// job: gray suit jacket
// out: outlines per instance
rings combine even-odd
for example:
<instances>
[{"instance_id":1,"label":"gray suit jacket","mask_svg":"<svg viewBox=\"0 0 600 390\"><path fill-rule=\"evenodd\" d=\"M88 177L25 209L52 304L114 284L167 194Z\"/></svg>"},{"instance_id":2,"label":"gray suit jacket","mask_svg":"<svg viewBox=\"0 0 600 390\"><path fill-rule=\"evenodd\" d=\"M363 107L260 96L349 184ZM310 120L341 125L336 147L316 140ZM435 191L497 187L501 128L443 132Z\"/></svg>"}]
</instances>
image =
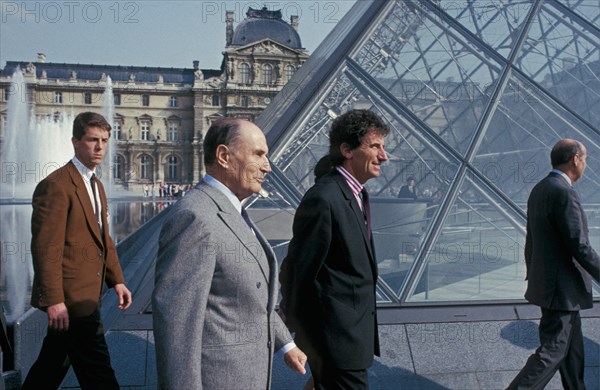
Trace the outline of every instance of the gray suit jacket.
<instances>
[{"instance_id":1,"label":"gray suit jacket","mask_svg":"<svg viewBox=\"0 0 600 390\"><path fill-rule=\"evenodd\" d=\"M545 309L572 311L591 308L593 304L591 277L598 281L600 273L600 258L589 243L587 220L577 194L559 174L551 173L534 187L528 199L527 220L527 232L525 250L525 257L527 268L528 287L525 296L528 301Z\"/></svg>"},{"instance_id":2,"label":"gray suit jacket","mask_svg":"<svg viewBox=\"0 0 600 390\"><path fill-rule=\"evenodd\" d=\"M281 319L273 310L278 297L277 264L274 253L255 226L255 235L225 195L205 182L201 182L172 208L171 215L161 230L152 303L154 333L157 359L158 387L162 389L268 389L270 385L273 352L293 340Z\"/></svg>"}]
</instances>

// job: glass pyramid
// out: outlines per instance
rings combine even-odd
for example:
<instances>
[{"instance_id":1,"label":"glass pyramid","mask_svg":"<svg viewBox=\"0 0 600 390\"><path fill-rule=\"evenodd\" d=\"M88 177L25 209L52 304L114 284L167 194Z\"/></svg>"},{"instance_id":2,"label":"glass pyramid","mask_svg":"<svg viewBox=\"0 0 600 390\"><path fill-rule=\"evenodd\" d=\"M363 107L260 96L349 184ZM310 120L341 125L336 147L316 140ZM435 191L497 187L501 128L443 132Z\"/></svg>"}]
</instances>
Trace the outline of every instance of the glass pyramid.
<instances>
[{"instance_id":1,"label":"glass pyramid","mask_svg":"<svg viewBox=\"0 0 600 390\"><path fill-rule=\"evenodd\" d=\"M400 1L359 0L258 119L258 125L267 133L273 170L265 189L269 196L257 198L250 207L256 210L270 208L287 217L288 223L304 192L313 184L312 168L328 147L328 134L332 120L349 109L364 108L375 111L388 122L391 132L385 143L390 158L379 177L366 183L373 198L373 219L380 274L378 293L379 302L400 305L435 303L478 303L522 300L526 285L523 254L527 197L532 187L550 171L549 150L561 138L576 138L588 148L588 168L583 179L575 184L589 218L591 245L600 250L600 7L596 1L580 0L522 2L501 0L452 2L434 0ZM396 198L400 188L412 175L421 194L417 202ZM280 261L286 253L286 238L278 239ZM596 299L600 290L594 285Z\"/></svg>"}]
</instances>

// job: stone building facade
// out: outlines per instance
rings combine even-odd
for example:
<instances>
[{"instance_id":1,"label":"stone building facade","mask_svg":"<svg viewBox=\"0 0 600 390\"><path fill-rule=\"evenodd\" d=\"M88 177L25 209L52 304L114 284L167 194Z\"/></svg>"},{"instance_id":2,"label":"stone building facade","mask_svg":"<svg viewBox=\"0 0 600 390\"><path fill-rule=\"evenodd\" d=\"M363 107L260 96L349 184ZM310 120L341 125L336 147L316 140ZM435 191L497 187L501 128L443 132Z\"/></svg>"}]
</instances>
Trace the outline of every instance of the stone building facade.
<instances>
[{"instance_id":1,"label":"stone building facade","mask_svg":"<svg viewBox=\"0 0 600 390\"><path fill-rule=\"evenodd\" d=\"M220 69L199 69L199 61L194 61L193 68L175 68L70 64L46 62L44 54L38 54L38 62L9 61L0 72L0 143L4 137L7 114L7 101L18 93L28 101L36 117L72 115L85 111L106 112L104 98L106 89L112 85L114 108L113 135L115 151L111 168L115 182L127 189L137 191L146 184L193 184L202 177L202 144L203 136L214 120L220 117L238 117L254 120L308 58L297 31L298 17L292 16L289 24L283 20L281 12L249 8L244 20L234 27L234 12L226 12L226 44ZM18 67L23 72L27 87L23 92L11 80Z\"/></svg>"}]
</instances>

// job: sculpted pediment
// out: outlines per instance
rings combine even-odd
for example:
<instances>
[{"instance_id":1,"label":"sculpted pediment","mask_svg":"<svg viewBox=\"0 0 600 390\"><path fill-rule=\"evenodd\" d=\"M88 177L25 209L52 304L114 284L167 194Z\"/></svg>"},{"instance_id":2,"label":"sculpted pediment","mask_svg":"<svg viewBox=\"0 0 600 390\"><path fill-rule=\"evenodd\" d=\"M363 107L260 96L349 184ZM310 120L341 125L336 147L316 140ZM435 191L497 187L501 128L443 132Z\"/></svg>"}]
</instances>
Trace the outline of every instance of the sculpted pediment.
<instances>
[{"instance_id":1,"label":"sculpted pediment","mask_svg":"<svg viewBox=\"0 0 600 390\"><path fill-rule=\"evenodd\" d=\"M290 52L286 48L278 44L271 41L264 41L257 44L254 48L254 52L258 54L268 54L281 55L286 52Z\"/></svg>"},{"instance_id":2,"label":"sculpted pediment","mask_svg":"<svg viewBox=\"0 0 600 390\"><path fill-rule=\"evenodd\" d=\"M234 51L238 54L257 55L275 55L279 56L286 55L294 55L298 54L298 51L289 48L276 42L269 40L264 40L262 41L245 46L239 48Z\"/></svg>"}]
</instances>

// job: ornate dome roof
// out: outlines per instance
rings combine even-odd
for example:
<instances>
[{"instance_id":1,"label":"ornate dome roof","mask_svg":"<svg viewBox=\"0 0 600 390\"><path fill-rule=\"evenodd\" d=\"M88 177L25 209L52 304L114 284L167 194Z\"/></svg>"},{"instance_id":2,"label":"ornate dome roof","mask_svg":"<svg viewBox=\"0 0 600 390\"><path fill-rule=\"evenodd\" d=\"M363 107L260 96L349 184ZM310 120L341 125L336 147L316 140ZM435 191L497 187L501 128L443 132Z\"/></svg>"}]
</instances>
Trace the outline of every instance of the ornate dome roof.
<instances>
[{"instance_id":1,"label":"ornate dome roof","mask_svg":"<svg viewBox=\"0 0 600 390\"><path fill-rule=\"evenodd\" d=\"M276 11L269 11L265 7L260 10L249 8L246 14L247 18L238 24L234 31L231 46L242 46L265 39L270 39L281 44L294 49L302 49L301 41L298 33L291 25L282 20L282 14L280 10Z\"/></svg>"}]
</instances>

